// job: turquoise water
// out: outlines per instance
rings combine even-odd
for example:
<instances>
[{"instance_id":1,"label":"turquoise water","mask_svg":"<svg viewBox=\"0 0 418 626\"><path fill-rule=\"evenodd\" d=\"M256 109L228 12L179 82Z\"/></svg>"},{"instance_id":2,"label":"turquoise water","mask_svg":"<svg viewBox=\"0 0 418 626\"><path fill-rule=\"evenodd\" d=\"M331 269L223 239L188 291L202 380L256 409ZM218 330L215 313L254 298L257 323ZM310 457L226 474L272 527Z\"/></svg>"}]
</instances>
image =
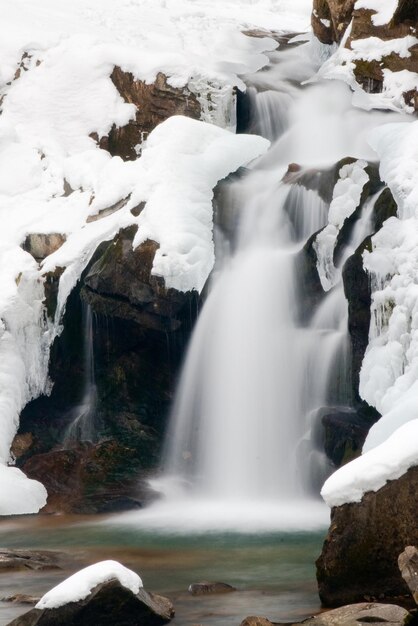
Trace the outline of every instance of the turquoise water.
<instances>
[{"instance_id":1,"label":"turquoise water","mask_svg":"<svg viewBox=\"0 0 418 626\"><path fill-rule=\"evenodd\" d=\"M173 602L177 613L172 626L191 626L195 624L206 626L238 626L247 615L263 615L276 622L293 622L302 620L320 609L316 588L314 563L320 552L324 536L324 532L266 534L208 533L196 535L158 534L115 524L108 525L100 518L77 520L61 517L38 517L0 522L0 546L6 548L55 549L70 554L75 562L64 571L0 573L0 598L15 593L40 595L81 567L104 559L115 559L139 573L147 590L167 595ZM203 580L221 581L235 586L238 591L230 594L207 596L192 596L186 591L190 584ZM12 619L30 608L0 602L0 626L4 626Z\"/></svg>"}]
</instances>

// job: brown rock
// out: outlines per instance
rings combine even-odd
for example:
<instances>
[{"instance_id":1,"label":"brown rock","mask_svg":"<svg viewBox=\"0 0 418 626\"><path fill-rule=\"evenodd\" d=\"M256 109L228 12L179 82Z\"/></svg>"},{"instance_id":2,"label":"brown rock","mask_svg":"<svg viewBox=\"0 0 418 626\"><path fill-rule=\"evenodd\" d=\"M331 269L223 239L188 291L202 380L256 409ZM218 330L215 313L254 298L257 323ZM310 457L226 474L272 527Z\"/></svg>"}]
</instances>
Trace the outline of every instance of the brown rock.
<instances>
[{"instance_id":1,"label":"brown rock","mask_svg":"<svg viewBox=\"0 0 418 626\"><path fill-rule=\"evenodd\" d=\"M119 156L125 160L135 160L138 155L136 148L145 140L147 136L158 124L174 115L183 115L199 120L201 113L201 107L196 97L187 87L179 88L172 87L168 84L166 75L158 73L155 82L150 84L140 80L136 80L131 73L125 72L119 67L115 67L111 75L112 81L125 102L132 103L137 107L135 119L123 127L118 128L114 125L108 136L100 139L100 146L108 151L114 156Z\"/></svg>"},{"instance_id":2,"label":"brown rock","mask_svg":"<svg viewBox=\"0 0 418 626\"><path fill-rule=\"evenodd\" d=\"M416 603L418 604L418 549L414 546L407 546L404 551L400 555L398 559L398 565L402 576L410 590Z\"/></svg>"},{"instance_id":3,"label":"brown rock","mask_svg":"<svg viewBox=\"0 0 418 626\"><path fill-rule=\"evenodd\" d=\"M69 603L54 609L34 609L10 622L9 626L91 626L95 624L99 626L158 626L168 623L174 615L174 610L170 601L165 598L148 593L142 588L136 595L115 580L111 580L94 588L84 600Z\"/></svg>"},{"instance_id":4,"label":"brown rock","mask_svg":"<svg viewBox=\"0 0 418 626\"><path fill-rule=\"evenodd\" d=\"M317 562L317 576L320 597L325 606L335 606L363 600L366 596L372 599L381 598L389 599L401 596L410 597L409 590L399 571L398 564L398 557L406 545L418 544L418 526L416 522L416 513L418 509L418 467L412 467L399 480L390 481L376 492L367 492L360 503L349 503L331 510L331 525L323 547L322 553Z\"/></svg>"},{"instance_id":5,"label":"brown rock","mask_svg":"<svg viewBox=\"0 0 418 626\"><path fill-rule=\"evenodd\" d=\"M213 594L217 594L228 593L236 591L236 588L228 584L220 582L216 582L202 581L202 582L191 584L188 589L189 593L193 595Z\"/></svg>"}]
</instances>

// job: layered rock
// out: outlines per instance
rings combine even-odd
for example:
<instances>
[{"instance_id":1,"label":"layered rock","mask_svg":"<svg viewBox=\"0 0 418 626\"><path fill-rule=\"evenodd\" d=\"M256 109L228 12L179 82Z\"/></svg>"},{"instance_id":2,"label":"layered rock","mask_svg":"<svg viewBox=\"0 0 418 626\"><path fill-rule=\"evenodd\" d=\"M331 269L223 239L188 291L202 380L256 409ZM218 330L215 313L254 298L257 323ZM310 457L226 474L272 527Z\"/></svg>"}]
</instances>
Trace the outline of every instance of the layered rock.
<instances>
[{"instance_id":1,"label":"layered rock","mask_svg":"<svg viewBox=\"0 0 418 626\"><path fill-rule=\"evenodd\" d=\"M376 492L367 492L360 502L347 504L331 509L331 525L323 547L322 553L317 562L317 576L321 600L325 606L337 606L351 602L375 599L392 599L401 596L410 599L410 592L398 569L398 556L409 545L418 544L418 527L416 523L416 513L418 506L418 467L413 467L397 480L390 481Z\"/></svg>"}]
</instances>

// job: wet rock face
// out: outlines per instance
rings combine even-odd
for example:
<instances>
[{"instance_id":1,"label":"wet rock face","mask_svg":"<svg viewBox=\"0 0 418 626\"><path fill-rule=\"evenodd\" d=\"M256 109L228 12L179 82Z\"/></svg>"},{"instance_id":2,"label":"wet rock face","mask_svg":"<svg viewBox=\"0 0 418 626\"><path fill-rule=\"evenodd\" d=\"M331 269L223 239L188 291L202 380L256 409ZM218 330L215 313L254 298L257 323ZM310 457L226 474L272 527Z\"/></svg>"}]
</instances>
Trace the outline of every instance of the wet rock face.
<instances>
[{"instance_id":1,"label":"wet rock face","mask_svg":"<svg viewBox=\"0 0 418 626\"><path fill-rule=\"evenodd\" d=\"M44 609L34 609L10 622L9 626L89 626L96 624L103 626L160 626L169 622L174 617L174 608L168 599L149 593L140 588L138 594L134 594L115 580L111 580L94 588L84 600L68 603L58 608Z\"/></svg>"},{"instance_id":2,"label":"wet rock face","mask_svg":"<svg viewBox=\"0 0 418 626\"><path fill-rule=\"evenodd\" d=\"M165 289L164 280L151 274L155 254L159 245L154 241L148 240L133 250L132 244L136 231L136 226L121 231L99 259L94 263L84 280L85 287L83 295L96 313L108 316L132 321L144 328L166 332L179 330L181 323L181 311L190 306L198 294L190 293L184 294L172 289Z\"/></svg>"},{"instance_id":3,"label":"wet rock face","mask_svg":"<svg viewBox=\"0 0 418 626\"><path fill-rule=\"evenodd\" d=\"M111 75L111 79L121 96L126 102L134 104L137 108L135 119L129 122L126 126L118 128L113 126L108 136L100 139L100 146L109 151L112 156L119 156L125 160L133 160L137 158L140 144L145 140L148 135L158 124L174 115L183 115L196 119L200 119L201 113L201 107L196 97L187 87L181 88L175 88L170 86L167 81L167 77L159 72L154 83L148 84L143 81L135 79L131 73L125 72L119 67L115 67Z\"/></svg>"},{"instance_id":4,"label":"wet rock face","mask_svg":"<svg viewBox=\"0 0 418 626\"><path fill-rule=\"evenodd\" d=\"M364 600L405 598L411 600L410 592L398 568L398 556L409 545L416 545L418 541L418 527L416 521L416 513L418 509L418 467L414 467L397 480L389 482L378 491L365 494L361 502L346 504L332 509L330 528L323 547L322 553L317 562L317 577L320 597L325 606L335 606Z\"/></svg>"}]
</instances>

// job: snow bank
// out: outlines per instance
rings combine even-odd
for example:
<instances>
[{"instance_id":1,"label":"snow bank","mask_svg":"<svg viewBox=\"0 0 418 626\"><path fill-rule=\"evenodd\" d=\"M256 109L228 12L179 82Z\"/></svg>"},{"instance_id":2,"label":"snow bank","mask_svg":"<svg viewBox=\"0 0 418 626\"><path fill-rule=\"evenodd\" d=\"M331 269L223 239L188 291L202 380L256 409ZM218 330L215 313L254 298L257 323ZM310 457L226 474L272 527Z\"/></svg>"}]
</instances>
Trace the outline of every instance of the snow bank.
<instances>
[{"instance_id":1,"label":"snow bank","mask_svg":"<svg viewBox=\"0 0 418 626\"><path fill-rule=\"evenodd\" d=\"M58 608L71 602L77 602L86 598L96 586L114 579L118 580L120 584L130 590L133 594L137 594L143 585L140 577L134 572L128 569L112 559L94 564L83 569L68 578L45 594L36 605L35 608L40 609L49 609Z\"/></svg>"},{"instance_id":2,"label":"snow bank","mask_svg":"<svg viewBox=\"0 0 418 626\"><path fill-rule=\"evenodd\" d=\"M323 289L327 292L335 285L339 277L333 261L334 250L339 232L347 218L351 216L359 205L364 186L369 181L369 177L365 170L368 162L360 160L344 165L340 170L338 180L334 188L332 201L329 209L328 224L318 235L313 245L317 255L317 268Z\"/></svg>"}]
</instances>

